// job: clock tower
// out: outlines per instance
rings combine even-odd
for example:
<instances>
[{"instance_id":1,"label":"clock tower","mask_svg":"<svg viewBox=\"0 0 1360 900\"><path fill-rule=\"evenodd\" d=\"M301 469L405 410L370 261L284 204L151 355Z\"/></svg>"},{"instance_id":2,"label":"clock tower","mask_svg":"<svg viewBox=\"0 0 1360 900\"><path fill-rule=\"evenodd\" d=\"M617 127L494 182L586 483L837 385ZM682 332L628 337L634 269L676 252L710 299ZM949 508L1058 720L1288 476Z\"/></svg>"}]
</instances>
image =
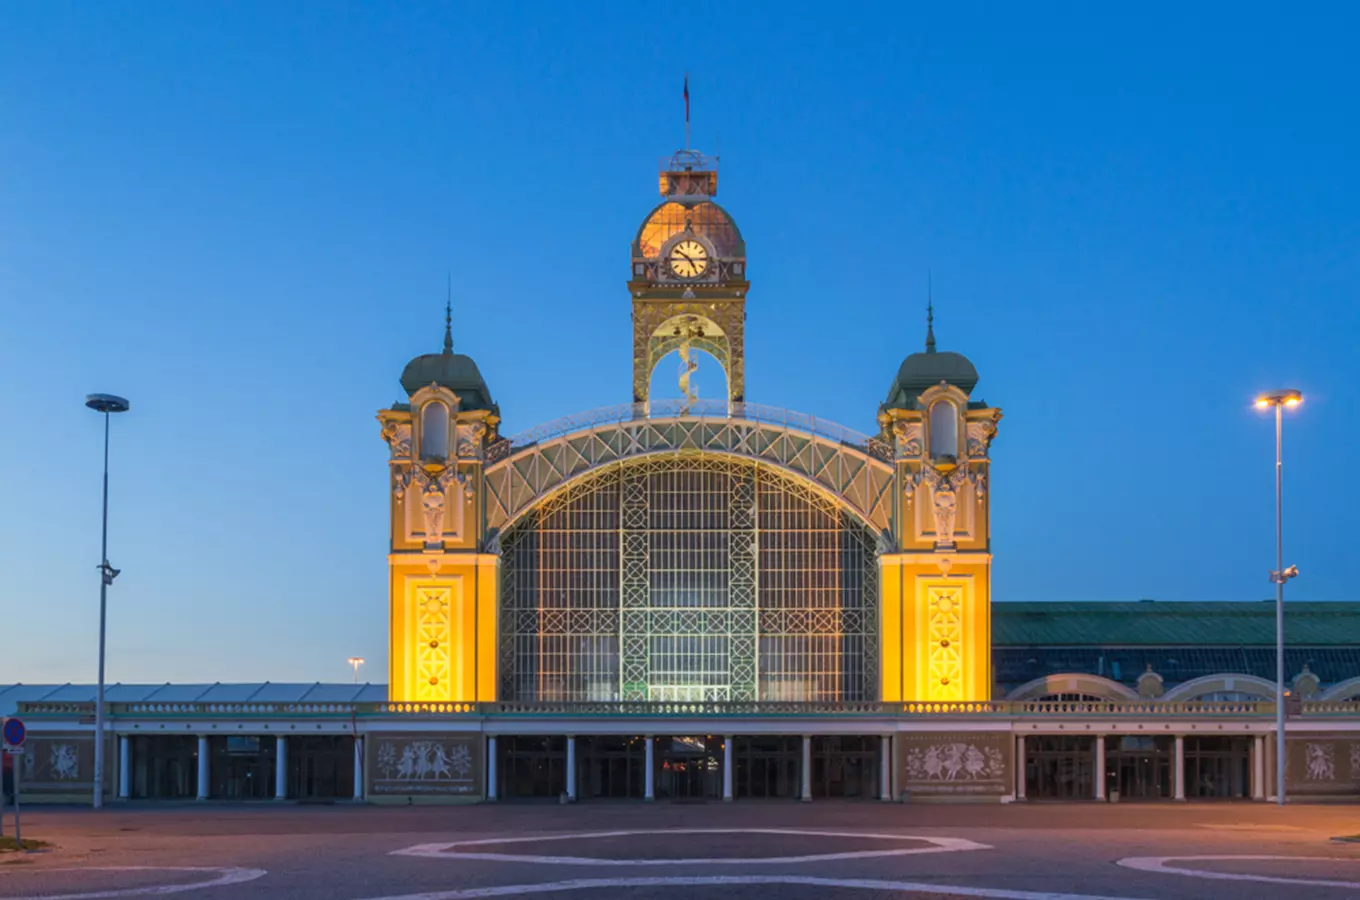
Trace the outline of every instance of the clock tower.
<instances>
[{"instance_id":1,"label":"clock tower","mask_svg":"<svg viewBox=\"0 0 1360 900\"><path fill-rule=\"evenodd\" d=\"M688 355L690 348L708 351L725 370L728 406L744 401L744 320L747 288L745 246L734 219L714 201L718 185L717 159L692 150L682 150L662 162L659 183L662 201L644 220L632 245L632 272L628 286L632 302L633 340L633 401L648 407L651 377L658 362L672 351L680 351L690 369ZM687 370L681 377L681 386L690 400Z\"/></svg>"}]
</instances>

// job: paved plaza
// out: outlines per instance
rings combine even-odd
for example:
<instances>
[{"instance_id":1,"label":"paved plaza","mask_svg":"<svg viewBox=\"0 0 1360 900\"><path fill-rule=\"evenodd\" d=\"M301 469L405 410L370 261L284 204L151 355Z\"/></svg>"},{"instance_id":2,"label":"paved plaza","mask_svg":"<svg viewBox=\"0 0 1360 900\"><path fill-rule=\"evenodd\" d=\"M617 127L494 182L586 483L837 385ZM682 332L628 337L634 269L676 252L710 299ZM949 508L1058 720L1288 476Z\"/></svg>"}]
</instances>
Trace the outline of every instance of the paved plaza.
<instances>
[{"instance_id":1,"label":"paved plaza","mask_svg":"<svg viewBox=\"0 0 1360 900\"><path fill-rule=\"evenodd\" d=\"M25 816L25 835L53 843L45 853L0 856L0 898L74 898L164 896L309 900L443 900L519 896L558 900L653 898L708 900L863 900L870 897L1083 898L1343 898L1360 894L1360 845L1332 842L1334 835L1360 832L1360 808L1351 806L1169 805L1065 805L769 804L486 805L461 807L193 806L109 810L31 809Z\"/></svg>"}]
</instances>

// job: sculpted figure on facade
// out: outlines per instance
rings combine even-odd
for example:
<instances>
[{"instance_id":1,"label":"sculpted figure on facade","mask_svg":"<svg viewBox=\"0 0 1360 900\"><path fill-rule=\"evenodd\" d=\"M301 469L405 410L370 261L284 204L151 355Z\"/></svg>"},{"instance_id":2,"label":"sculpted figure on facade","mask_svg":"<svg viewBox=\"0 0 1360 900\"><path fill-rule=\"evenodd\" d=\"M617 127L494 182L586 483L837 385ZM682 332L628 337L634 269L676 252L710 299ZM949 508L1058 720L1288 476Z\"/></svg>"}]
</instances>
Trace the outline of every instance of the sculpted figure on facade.
<instances>
[{"instance_id":1,"label":"sculpted figure on facade","mask_svg":"<svg viewBox=\"0 0 1360 900\"><path fill-rule=\"evenodd\" d=\"M426 527L426 543L437 543L442 540L445 499L445 491L432 480L424 488L422 494L422 506Z\"/></svg>"},{"instance_id":2,"label":"sculpted figure on facade","mask_svg":"<svg viewBox=\"0 0 1360 900\"><path fill-rule=\"evenodd\" d=\"M964 465L943 474L930 466L922 469L923 479L931 486L937 547L953 547L958 501L958 490L968 479L977 482L976 475L971 475L968 466Z\"/></svg>"},{"instance_id":3,"label":"sculpted figure on facade","mask_svg":"<svg viewBox=\"0 0 1360 900\"><path fill-rule=\"evenodd\" d=\"M938 546L952 546L954 542L954 535L957 504L957 494L952 484L946 480L942 480L934 490L934 515L936 527L936 542Z\"/></svg>"},{"instance_id":4,"label":"sculpted figure on facade","mask_svg":"<svg viewBox=\"0 0 1360 900\"><path fill-rule=\"evenodd\" d=\"M1335 747L1332 743L1308 742L1305 746L1305 776L1308 781L1334 781L1336 777L1335 752Z\"/></svg>"},{"instance_id":5,"label":"sculpted figure on facade","mask_svg":"<svg viewBox=\"0 0 1360 900\"><path fill-rule=\"evenodd\" d=\"M421 494L421 509L425 522L425 541L428 546L442 543L444 531L445 509L448 489L455 483L461 486L466 483L466 475L457 472L451 465L433 476L417 465L404 472L393 475L398 485L394 488L401 496L409 484L414 483L419 487Z\"/></svg>"}]
</instances>

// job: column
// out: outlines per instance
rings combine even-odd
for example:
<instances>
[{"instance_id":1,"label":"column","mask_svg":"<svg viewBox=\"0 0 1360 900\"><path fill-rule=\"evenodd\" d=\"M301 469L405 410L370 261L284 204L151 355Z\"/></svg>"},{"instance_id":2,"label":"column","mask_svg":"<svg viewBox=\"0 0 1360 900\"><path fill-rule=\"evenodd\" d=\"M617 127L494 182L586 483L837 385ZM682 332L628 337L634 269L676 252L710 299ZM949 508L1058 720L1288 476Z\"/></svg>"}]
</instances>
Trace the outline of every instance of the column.
<instances>
[{"instance_id":1,"label":"column","mask_svg":"<svg viewBox=\"0 0 1360 900\"><path fill-rule=\"evenodd\" d=\"M1106 762L1105 739L1103 735L1097 735L1095 739L1096 743L1096 753L1094 795L1094 800L1103 801L1107 799L1106 792Z\"/></svg>"},{"instance_id":2,"label":"column","mask_svg":"<svg viewBox=\"0 0 1360 900\"><path fill-rule=\"evenodd\" d=\"M353 767L354 777L353 800L362 800L365 795L365 783L363 757L365 738L356 734L354 742L354 752Z\"/></svg>"},{"instance_id":3,"label":"column","mask_svg":"<svg viewBox=\"0 0 1360 900\"><path fill-rule=\"evenodd\" d=\"M731 802L733 798L733 773L734 735L725 735L723 746L724 750L723 767L723 802Z\"/></svg>"},{"instance_id":4,"label":"column","mask_svg":"<svg viewBox=\"0 0 1360 900\"><path fill-rule=\"evenodd\" d=\"M287 800L288 771L287 746L287 739L283 734L276 737L275 780L275 800Z\"/></svg>"},{"instance_id":5,"label":"column","mask_svg":"<svg viewBox=\"0 0 1360 900\"><path fill-rule=\"evenodd\" d=\"M121 735L119 739L119 777L118 798L125 800L130 798L131 781L130 739L128 735Z\"/></svg>"},{"instance_id":6,"label":"column","mask_svg":"<svg viewBox=\"0 0 1360 900\"><path fill-rule=\"evenodd\" d=\"M1264 801L1266 796L1265 787L1265 735L1258 735L1254 737L1252 754L1253 766L1252 800Z\"/></svg>"},{"instance_id":7,"label":"column","mask_svg":"<svg viewBox=\"0 0 1360 900\"><path fill-rule=\"evenodd\" d=\"M644 788L644 801L654 801L655 794L654 737L649 735L644 738L645 753Z\"/></svg>"},{"instance_id":8,"label":"column","mask_svg":"<svg viewBox=\"0 0 1360 900\"><path fill-rule=\"evenodd\" d=\"M567 740L566 783L566 793L569 801L574 802L577 798L576 771L576 739L574 735L568 735Z\"/></svg>"},{"instance_id":9,"label":"column","mask_svg":"<svg viewBox=\"0 0 1360 900\"><path fill-rule=\"evenodd\" d=\"M879 788L881 801L891 801L892 749L892 736L885 735L880 738L880 784Z\"/></svg>"},{"instance_id":10,"label":"column","mask_svg":"<svg viewBox=\"0 0 1360 900\"><path fill-rule=\"evenodd\" d=\"M486 748L487 757L486 762L486 799L492 802L496 801L498 796L497 771L497 738L493 735L487 737Z\"/></svg>"},{"instance_id":11,"label":"column","mask_svg":"<svg viewBox=\"0 0 1360 900\"><path fill-rule=\"evenodd\" d=\"M1186 797L1185 788L1184 759L1184 735L1176 735L1174 739L1174 764L1173 773L1174 799L1178 801L1185 801Z\"/></svg>"},{"instance_id":12,"label":"column","mask_svg":"<svg viewBox=\"0 0 1360 900\"><path fill-rule=\"evenodd\" d=\"M201 734L198 738L197 781L197 799L206 800L210 795L210 746L209 737Z\"/></svg>"},{"instance_id":13,"label":"column","mask_svg":"<svg viewBox=\"0 0 1360 900\"><path fill-rule=\"evenodd\" d=\"M1024 735L1019 735L1016 740L1015 769L1015 795L1017 801L1025 801L1027 797L1026 793L1027 787L1027 774L1026 741Z\"/></svg>"},{"instance_id":14,"label":"column","mask_svg":"<svg viewBox=\"0 0 1360 900\"><path fill-rule=\"evenodd\" d=\"M805 734L802 739L802 755L801 778L802 783L801 800L805 802L811 802L811 736Z\"/></svg>"}]
</instances>

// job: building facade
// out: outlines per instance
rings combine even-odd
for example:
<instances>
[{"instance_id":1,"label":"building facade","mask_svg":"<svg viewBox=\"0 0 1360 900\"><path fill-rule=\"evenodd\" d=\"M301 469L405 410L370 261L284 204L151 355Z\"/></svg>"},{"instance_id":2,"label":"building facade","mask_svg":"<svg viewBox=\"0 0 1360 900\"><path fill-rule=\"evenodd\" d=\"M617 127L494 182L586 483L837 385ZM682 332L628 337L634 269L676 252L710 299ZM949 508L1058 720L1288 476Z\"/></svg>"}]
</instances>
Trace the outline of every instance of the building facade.
<instances>
[{"instance_id":1,"label":"building facade","mask_svg":"<svg viewBox=\"0 0 1360 900\"><path fill-rule=\"evenodd\" d=\"M938 350L929 317L923 348L902 360L878 409L876 435L746 401L744 342L750 276L744 240L734 219L717 201L717 161L684 150L661 165L659 202L645 215L632 243L627 285L633 318L631 402L505 436L491 390L472 358L456 351L447 319L442 349L412 359L399 378L406 398L377 414L389 453L389 685L250 685L116 686L109 691L110 792L122 798L484 800L524 797L977 799L1256 798L1271 796L1275 690L1260 656L1273 643L1254 604L994 604L991 596L990 459L1002 412L977 395L978 371L964 355ZM1291 636L1290 793L1360 796L1360 664L1353 604L1315 604L1305 621L1338 620ZM91 790L93 749L89 688L14 686L0 694L34 729L25 767L36 798L74 799ZM689 383L698 350L718 361L727 382L721 398L699 400ZM653 373L673 353L681 357L678 400L652 397Z\"/></svg>"}]
</instances>

